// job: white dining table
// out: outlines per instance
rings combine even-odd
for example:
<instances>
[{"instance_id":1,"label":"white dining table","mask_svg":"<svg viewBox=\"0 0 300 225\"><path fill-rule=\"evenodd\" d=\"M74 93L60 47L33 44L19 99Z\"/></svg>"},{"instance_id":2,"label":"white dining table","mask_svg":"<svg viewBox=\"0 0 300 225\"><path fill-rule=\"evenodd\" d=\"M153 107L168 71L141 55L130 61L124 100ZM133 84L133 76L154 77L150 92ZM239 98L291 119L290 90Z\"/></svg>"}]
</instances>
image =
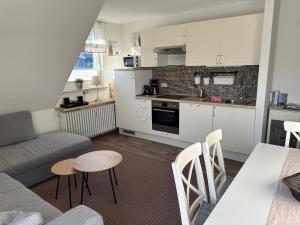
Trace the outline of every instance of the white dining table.
<instances>
[{"instance_id":1,"label":"white dining table","mask_svg":"<svg viewBox=\"0 0 300 225\"><path fill-rule=\"evenodd\" d=\"M277 190L281 173L283 167L290 149L284 147L267 144L259 143L255 148L237 175L204 224L205 225L266 225L273 200Z\"/></svg>"}]
</instances>

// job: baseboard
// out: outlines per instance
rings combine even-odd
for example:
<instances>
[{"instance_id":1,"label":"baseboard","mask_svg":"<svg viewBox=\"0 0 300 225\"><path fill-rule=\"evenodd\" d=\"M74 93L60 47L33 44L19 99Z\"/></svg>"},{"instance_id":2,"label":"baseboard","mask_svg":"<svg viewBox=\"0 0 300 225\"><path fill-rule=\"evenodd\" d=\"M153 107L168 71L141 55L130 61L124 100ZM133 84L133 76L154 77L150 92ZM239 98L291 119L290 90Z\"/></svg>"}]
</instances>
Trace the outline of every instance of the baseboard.
<instances>
[{"instance_id":1,"label":"baseboard","mask_svg":"<svg viewBox=\"0 0 300 225\"><path fill-rule=\"evenodd\" d=\"M130 136L144 139L152 141L169 145L181 148L185 148L189 146L193 143L175 139L171 138L165 137L149 134L138 132L127 132L122 129L119 129L119 133L121 134ZM243 154L230 151L226 150L223 149L223 153L224 157L225 158L242 162L245 162L248 157L248 155Z\"/></svg>"}]
</instances>

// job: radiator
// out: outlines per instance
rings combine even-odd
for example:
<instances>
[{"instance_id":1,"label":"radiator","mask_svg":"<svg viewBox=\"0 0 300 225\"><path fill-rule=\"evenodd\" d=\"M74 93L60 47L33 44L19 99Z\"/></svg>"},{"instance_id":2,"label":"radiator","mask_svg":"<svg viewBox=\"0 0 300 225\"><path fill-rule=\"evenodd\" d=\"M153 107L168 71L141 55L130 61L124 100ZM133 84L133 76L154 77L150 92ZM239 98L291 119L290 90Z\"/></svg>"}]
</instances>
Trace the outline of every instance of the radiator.
<instances>
[{"instance_id":1,"label":"radiator","mask_svg":"<svg viewBox=\"0 0 300 225\"><path fill-rule=\"evenodd\" d=\"M64 112L59 112L58 117L59 115L60 129L66 131L88 137L93 137L112 131L116 129L115 114L115 110L114 103L107 104L96 106L96 107L77 110Z\"/></svg>"}]
</instances>

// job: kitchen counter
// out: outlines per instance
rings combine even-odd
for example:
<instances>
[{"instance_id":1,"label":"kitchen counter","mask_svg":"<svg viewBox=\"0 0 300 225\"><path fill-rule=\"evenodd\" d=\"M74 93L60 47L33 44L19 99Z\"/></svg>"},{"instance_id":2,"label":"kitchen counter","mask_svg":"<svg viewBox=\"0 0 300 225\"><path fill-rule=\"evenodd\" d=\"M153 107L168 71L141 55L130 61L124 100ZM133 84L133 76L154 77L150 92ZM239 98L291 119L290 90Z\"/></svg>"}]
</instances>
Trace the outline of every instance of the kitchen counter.
<instances>
[{"instance_id":1,"label":"kitchen counter","mask_svg":"<svg viewBox=\"0 0 300 225\"><path fill-rule=\"evenodd\" d=\"M102 100L95 102L89 102L89 104L87 105L77 107L69 108L65 108L59 107L55 108L56 111L61 112L67 112L72 111L85 109L92 108L102 105L107 104L113 103L115 102L114 98L110 98Z\"/></svg>"},{"instance_id":2,"label":"kitchen counter","mask_svg":"<svg viewBox=\"0 0 300 225\"><path fill-rule=\"evenodd\" d=\"M194 96L178 99L174 99L160 98L159 95L150 95L148 96L140 95L135 97L137 98L135 99L148 100L157 100L161 101L178 102L182 103L199 104L217 106L231 107L238 108L242 108L255 109L256 107L255 102L251 104L246 105L242 104L235 104L225 103L211 102L206 98L201 98Z\"/></svg>"}]
</instances>

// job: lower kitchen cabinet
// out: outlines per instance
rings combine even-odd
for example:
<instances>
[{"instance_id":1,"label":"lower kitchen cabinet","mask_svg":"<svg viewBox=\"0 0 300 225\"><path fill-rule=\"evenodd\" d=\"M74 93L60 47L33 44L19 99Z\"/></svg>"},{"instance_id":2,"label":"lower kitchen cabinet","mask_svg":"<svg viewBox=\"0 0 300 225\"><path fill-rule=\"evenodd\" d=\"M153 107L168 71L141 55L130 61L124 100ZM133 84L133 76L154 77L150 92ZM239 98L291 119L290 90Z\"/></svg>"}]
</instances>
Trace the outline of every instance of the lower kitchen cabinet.
<instances>
[{"instance_id":1,"label":"lower kitchen cabinet","mask_svg":"<svg viewBox=\"0 0 300 225\"><path fill-rule=\"evenodd\" d=\"M222 129L223 133L223 138L221 144L223 149L229 151L236 152L249 155L253 149L254 139L254 133L255 113L255 109L242 108L226 107L218 107L213 107L213 130Z\"/></svg>"},{"instance_id":2,"label":"lower kitchen cabinet","mask_svg":"<svg viewBox=\"0 0 300 225\"><path fill-rule=\"evenodd\" d=\"M212 131L213 111L213 107L209 105L193 104L184 103L180 103L180 138L185 141L192 142L202 142L204 141L206 136Z\"/></svg>"},{"instance_id":3,"label":"lower kitchen cabinet","mask_svg":"<svg viewBox=\"0 0 300 225\"><path fill-rule=\"evenodd\" d=\"M152 125L151 106L151 101L149 100L136 100L136 123L135 130L139 132L147 133L151 133L152 129Z\"/></svg>"}]
</instances>

